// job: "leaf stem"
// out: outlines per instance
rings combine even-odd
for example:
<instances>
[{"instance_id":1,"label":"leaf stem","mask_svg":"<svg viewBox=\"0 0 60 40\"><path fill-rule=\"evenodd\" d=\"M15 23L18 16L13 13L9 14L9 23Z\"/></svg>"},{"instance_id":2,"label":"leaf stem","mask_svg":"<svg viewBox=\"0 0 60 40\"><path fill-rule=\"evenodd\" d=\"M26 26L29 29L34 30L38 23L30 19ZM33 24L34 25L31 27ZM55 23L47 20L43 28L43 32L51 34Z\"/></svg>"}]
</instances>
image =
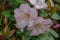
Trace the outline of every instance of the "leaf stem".
<instances>
[{"instance_id":1,"label":"leaf stem","mask_svg":"<svg viewBox=\"0 0 60 40\"><path fill-rule=\"evenodd\" d=\"M1 13L0 22L0 26L3 18L3 15Z\"/></svg>"},{"instance_id":2,"label":"leaf stem","mask_svg":"<svg viewBox=\"0 0 60 40\"><path fill-rule=\"evenodd\" d=\"M22 40L24 40L24 34L22 37Z\"/></svg>"}]
</instances>

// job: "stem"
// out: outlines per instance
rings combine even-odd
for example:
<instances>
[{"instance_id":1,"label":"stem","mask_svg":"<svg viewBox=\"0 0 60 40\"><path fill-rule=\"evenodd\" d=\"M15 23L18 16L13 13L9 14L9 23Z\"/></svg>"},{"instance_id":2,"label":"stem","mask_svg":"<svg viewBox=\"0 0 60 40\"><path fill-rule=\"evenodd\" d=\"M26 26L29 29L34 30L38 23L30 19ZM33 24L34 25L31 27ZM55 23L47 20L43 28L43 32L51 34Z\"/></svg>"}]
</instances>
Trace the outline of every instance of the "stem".
<instances>
[{"instance_id":1,"label":"stem","mask_svg":"<svg viewBox=\"0 0 60 40\"><path fill-rule=\"evenodd\" d=\"M3 18L3 15L1 13L0 24L0 26Z\"/></svg>"},{"instance_id":2,"label":"stem","mask_svg":"<svg viewBox=\"0 0 60 40\"><path fill-rule=\"evenodd\" d=\"M22 37L22 40L24 40L24 34Z\"/></svg>"}]
</instances>

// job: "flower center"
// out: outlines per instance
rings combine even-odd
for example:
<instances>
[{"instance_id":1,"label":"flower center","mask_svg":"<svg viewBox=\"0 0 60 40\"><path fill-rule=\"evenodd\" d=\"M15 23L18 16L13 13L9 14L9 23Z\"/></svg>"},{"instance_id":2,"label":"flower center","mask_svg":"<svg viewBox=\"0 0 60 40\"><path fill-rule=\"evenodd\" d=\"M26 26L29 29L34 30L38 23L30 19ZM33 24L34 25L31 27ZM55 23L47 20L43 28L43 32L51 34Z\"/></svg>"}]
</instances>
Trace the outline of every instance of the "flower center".
<instances>
[{"instance_id":1,"label":"flower center","mask_svg":"<svg viewBox=\"0 0 60 40\"><path fill-rule=\"evenodd\" d=\"M26 20L29 20L30 16L30 14L26 13L24 16L25 21Z\"/></svg>"},{"instance_id":2,"label":"flower center","mask_svg":"<svg viewBox=\"0 0 60 40\"><path fill-rule=\"evenodd\" d=\"M35 25L35 28L39 28L40 26L39 22L38 24Z\"/></svg>"}]
</instances>

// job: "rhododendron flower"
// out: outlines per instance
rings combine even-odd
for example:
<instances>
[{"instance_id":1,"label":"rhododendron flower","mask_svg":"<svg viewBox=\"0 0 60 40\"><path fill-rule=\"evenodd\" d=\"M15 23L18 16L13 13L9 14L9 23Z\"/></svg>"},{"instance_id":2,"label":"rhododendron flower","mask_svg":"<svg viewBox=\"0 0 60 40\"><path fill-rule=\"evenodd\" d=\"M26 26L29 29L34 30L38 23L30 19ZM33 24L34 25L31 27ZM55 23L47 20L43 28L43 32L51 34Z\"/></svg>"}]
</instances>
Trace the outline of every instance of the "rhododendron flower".
<instances>
[{"instance_id":1,"label":"rhododendron flower","mask_svg":"<svg viewBox=\"0 0 60 40\"><path fill-rule=\"evenodd\" d=\"M25 27L29 24L31 23L33 18L37 17L38 14L36 10L37 9L31 8L30 7L28 4L21 4L20 8L15 9L14 12L14 16L16 20L16 26L22 33L24 28Z\"/></svg>"},{"instance_id":2,"label":"rhododendron flower","mask_svg":"<svg viewBox=\"0 0 60 40\"><path fill-rule=\"evenodd\" d=\"M31 34L29 35L34 36L38 36L38 35L46 32L52 24L52 21L49 19L44 19L41 17L37 17L33 23L35 23L33 25L28 27L29 30L31 30Z\"/></svg>"},{"instance_id":3,"label":"rhododendron flower","mask_svg":"<svg viewBox=\"0 0 60 40\"><path fill-rule=\"evenodd\" d=\"M57 24L53 27L55 28L59 28L60 26L60 24Z\"/></svg>"},{"instance_id":4,"label":"rhododendron flower","mask_svg":"<svg viewBox=\"0 0 60 40\"><path fill-rule=\"evenodd\" d=\"M46 9L47 7L47 3L46 5L45 0L27 0L33 5L34 5L35 8L40 9Z\"/></svg>"}]
</instances>

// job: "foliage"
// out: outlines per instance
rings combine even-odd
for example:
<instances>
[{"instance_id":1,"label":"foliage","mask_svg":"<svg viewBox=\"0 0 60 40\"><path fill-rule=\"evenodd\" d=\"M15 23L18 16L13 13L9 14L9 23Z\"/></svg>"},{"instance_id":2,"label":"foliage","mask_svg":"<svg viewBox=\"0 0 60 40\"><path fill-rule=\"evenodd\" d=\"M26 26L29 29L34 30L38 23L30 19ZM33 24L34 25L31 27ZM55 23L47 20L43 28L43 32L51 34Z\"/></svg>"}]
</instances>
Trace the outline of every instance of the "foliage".
<instances>
[{"instance_id":1,"label":"foliage","mask_svg":"<svg viewBox=\"0 0 60 40\"><path fill-rule=\"evenodd\" d=\"M6 40L55 40L56 39L56 40L60 40L60 31L59 31L60 29L57 29L55 30L52 28L49 29L48 32L42 34L37 36L31 36L29 35L31 31L28 31L27 28L24 28L24 32L23 33L19 31L19 30L15 27L16 21L14 17L14 10L15 10L15 8L17 8L20 7L21 4L29 4L32 7L34 6L29 2L27 0L8 0L6 1L6 0L0 0L0 35L4 36L5 37L4 39L6 39ZM44 18L46 19L46 18L49 18L56 22L52 25L52 27L57 24L60 23L59 21L60 21L60 0L53 0L54 3L57 5L56 7L57 7L57 10L54 10L54 7L53 10L52 10L52 7L51 10L49 10L47 9L45 10L45 9L42 9L40 10L40 9L38 10L39 11L39 16L43 17ZM59 39L57 39L59 37ZM56 31L56 30L58 30ZM54 11L53 11L54 10ZM52 12L51 12L52 11ZM59 20L59 21L58 21ZM58 34L59 33L59 34Z\"/></svg>"}]
</instances>

